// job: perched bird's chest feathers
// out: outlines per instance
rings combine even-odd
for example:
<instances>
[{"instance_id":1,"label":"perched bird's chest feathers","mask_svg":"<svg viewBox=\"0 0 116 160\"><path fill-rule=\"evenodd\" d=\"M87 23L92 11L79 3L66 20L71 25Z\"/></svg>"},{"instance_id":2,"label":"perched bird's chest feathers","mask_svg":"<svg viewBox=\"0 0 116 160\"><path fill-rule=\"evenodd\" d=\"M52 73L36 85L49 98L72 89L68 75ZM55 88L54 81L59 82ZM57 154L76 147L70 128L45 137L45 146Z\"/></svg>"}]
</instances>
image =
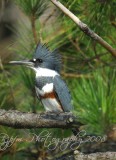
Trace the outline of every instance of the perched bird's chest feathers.
<instances>
[{"instance_id":1,"label":"perched bird's chest feathers","mask_svg":"<svg viewBox=\"0 0 116 160\"><path fill-rule=\"evenodd\" d=\"M56 75L58 75L58 73L52 70L46 69L39 69L36 73L36 88L37 92L41 95L44 95L45 93L49 93L53 91L53 80Z\"/></svg>"},{"instance_id":2,"label":"perched bird's chest feathers","mask_svg":"<svg viewBox=\"0 0 116 160\"><path fill-rule=\"evenodd\" d=\"M60 111L61 113L62 109L60 105L55 96L54 90L54 86L53 81L54 83L54 78L57 74L58 76L58 73L54 71L46 69L41 69L43 70L39 70L36 74L36 83L35 87L37 96L40 98L43 105L46 111Z\"/></svg>"}]
</instances>

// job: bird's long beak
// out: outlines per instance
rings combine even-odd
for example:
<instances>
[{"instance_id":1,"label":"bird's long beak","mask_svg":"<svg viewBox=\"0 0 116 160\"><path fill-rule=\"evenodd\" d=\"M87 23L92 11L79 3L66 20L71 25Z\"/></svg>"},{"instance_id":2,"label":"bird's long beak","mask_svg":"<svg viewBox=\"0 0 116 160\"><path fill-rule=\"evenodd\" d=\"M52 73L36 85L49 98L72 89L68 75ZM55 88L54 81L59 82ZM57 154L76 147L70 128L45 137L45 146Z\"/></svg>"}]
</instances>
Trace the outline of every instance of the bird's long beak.
<instances>
[{"instance_id":1,"label":"bird's long beak","mask_svg":"<svg viewBox=\"0 0 116 160\"><path fill-rule=\"evenodd\" d=\"M10 61L9 64L19 65L23 65L29 67L33 67L34 65L34 63L28 60L24 60L20 61Z\"/></svg>"}]
</instances>

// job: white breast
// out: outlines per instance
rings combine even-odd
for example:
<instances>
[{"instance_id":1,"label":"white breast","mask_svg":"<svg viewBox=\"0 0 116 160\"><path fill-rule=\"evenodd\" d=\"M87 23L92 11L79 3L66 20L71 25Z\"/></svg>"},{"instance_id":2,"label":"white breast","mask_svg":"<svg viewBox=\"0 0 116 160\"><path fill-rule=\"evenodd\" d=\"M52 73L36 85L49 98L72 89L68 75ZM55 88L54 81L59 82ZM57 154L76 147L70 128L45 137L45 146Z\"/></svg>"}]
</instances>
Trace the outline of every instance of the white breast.
<instances>
[{"instance_id":1,"label":"white breast","mask_svg":"<svg viewBox=\"0 0 116 160\"><path fill-rule=\"evenodd\" d=\"M50 111L61 112L63 111L60 105L54 97L54 99L52 98L46 98L44 99L43 97L42 102L42 103L46 111ZM53 77L53 78L57 75L59 75L57 72L49 69L41 68L36 68L38 69L34 69L36 73L36 79L38 76L38 78L42 76L43 77ZM44 95L45 93L49 93L53 91L53 83L47 83L46 86L45 84L41 90L40 89L36 87L36 91L38 96L40 95Z\"/></svg>"},{"instance_id":2,"label":"white breast","mask_svg":"<svg viewBox=\"0 0 116 160\"><path fill-rule=\"evenodd\" d=\"M42 103L46 111L57 112L63 112L62 108L61 107L57 101L57 100L52 98L48 98L46 99L42 99Z\"/></svg>"}]
</instances>

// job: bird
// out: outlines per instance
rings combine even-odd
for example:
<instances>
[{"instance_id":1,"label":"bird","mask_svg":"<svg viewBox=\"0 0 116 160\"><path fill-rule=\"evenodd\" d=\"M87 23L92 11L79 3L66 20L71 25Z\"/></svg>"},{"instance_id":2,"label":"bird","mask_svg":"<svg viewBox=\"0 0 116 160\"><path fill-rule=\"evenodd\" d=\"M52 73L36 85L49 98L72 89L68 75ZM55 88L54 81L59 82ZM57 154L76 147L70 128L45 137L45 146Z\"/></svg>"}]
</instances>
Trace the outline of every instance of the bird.
<instances>
[{"instance_id":1,"label":"bird","mask_svg":"<svg viewBox=\"0 0 116 160\"><path fill-rule=\"evenodd\" d=\"M35 89L37 97L40 100L44 107L46 112L71 112L73 108L71 95L66 83L62 78L60 74L61 68L61 56L58 52L57 50L51 51L49 49L47 45L39 43L36 48L34 52L33 58L29 60L13 61L8 62L11 64L22 65L23 65L32 69L35 73Z\"/></svg>"}]
</instances>

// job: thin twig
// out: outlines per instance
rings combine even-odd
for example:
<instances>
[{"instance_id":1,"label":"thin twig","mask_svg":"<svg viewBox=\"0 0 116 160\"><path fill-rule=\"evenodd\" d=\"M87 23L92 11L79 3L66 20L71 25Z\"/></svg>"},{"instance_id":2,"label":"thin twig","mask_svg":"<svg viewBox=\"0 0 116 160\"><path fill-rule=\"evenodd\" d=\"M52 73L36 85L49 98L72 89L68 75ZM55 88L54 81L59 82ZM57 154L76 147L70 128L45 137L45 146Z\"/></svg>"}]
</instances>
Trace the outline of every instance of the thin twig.
<instances>
[{"instance_id":1,"label":"thin twig","mask_svg":"<svg viewBox=\"0 0 116 160\"><path fill-rule=\"evenodd\" d=\"M81 53L83 57L87 58L87 57L84 53L80 48L78 44L76 44L78 43L73 41L75 40L72 40L69 36L69 39L72 44L77 50L77 51Z\"/></svg>"},{"instance_id":2,"label":"thin twig","mask_svg":"<svg viewBox=\"0 0 116 160\"><path fill-rule=\"evenodd\" d=\"M64 77L71 78L92 78L92 76L90 75L79 74L67 73L63 72L61 73Z\"/></svg>"},{"instance_id":3,"label":"thin twig","mask_svg":"<svg viewBox=\"0 0 116 160\"><path fill-rule=\"evenodd\" d=\"M31 22L33 35L35 43L36 44L38 44L37 33L36 33L35 20L35 16L33 14L31 17Z\"/></svg>"},{"instance_id":4,"label":"thin twig","mask_svg":"<svg viewBox=\"0 0 116 160\"><path fill-rule=\"evenodd\" d=\"M84 23L77 17L64 6L57 0L51 0L51 2L57 6L61 11L62 9L62 13L63 12L73 20L84 33L96 41L102 46L106 49L116 58L116 49L115 49L104 40L93 31Z\"/></svg>"},{"instance_id":5,"label":"thin twig","mask_svg":"<svg viewBox=\"0 0 116 160\"><path fill-rule=\"evenodd\" d=\"M53 15L56 11L56 9L54 9L46 18L43 22L43 24L41 25L45 26L47 22Z\"/></svg>"}]
</instances>

